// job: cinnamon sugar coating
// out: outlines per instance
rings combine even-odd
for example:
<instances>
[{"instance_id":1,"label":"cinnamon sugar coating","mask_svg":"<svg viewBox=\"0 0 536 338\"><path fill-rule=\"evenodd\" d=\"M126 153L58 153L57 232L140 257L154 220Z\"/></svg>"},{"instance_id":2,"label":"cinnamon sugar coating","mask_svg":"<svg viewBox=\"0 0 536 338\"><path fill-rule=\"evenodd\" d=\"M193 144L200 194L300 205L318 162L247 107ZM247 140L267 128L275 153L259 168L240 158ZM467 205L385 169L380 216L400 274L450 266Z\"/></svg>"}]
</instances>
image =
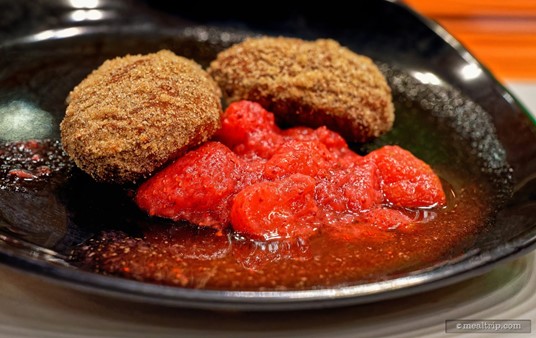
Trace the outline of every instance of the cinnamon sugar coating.
<instances>
[{"instance_id":1,"label":"cinnamon sugar coating","mask_svg":"<svg viewBox=\"0 0 536 338\"><path fill-rule=\"evenodd\" d=\"M64 119L60 126L63 146L65 150L80 168L90 174L95 180L119 183L134 182L149 175L168 162L176 158L195 146L209 139L220 126L221 108L221 91L212 79L198 64L166 50L146 55L129 55L106 61L70 92L67 101L68 105Z\"/></svg>"},{"instance_id":2,"label":"cinnamon sugar coating","mask_svg":"<svg viewBox=\"0 0 536 338\"><path fill-rule=\"evenodd\" d=\"M367 57L356 54L332 40L303 41L299 39L278 37L250 38L220 53L216 60L212 62L208 71L221 87L227 103L244 99L259 102L268 110L275 113L279 119L292 124L300 124L316 127L323 125L340 133L350 141L363 142L380 135L391 128L394 120L394 111L390 89L384 77L372 60Z\"/></svg>"}]
</instances>

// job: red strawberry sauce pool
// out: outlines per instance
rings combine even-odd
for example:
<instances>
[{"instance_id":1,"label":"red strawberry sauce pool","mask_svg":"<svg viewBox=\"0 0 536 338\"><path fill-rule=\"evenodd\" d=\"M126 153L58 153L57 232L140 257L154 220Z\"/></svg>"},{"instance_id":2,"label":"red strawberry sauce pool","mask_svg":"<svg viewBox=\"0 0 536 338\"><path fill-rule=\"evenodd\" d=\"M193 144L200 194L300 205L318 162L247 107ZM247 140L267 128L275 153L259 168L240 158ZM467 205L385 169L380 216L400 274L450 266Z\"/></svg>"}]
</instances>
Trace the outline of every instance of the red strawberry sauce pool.
<instances>
[{"instance_id":1,"label":"red strawberry sauce pool","mask_svg":"<svg viewBox=\"0 0 536 338\"><path fill-rule=\"evenodd\" d=\"M223 116L223 126L214 139L189 152L142 184L136 192L135 201L148 215L177 221L176 225L154 223L138 238L114 231L105 231L75 251L75 258L82 267L102 273L151 282L197 288L248 290L267 290L302 289L361 283L381 279L428 265L463 246L479 224L486 207L479 195L483 192L475 185L467 184L454 195L427 164L398 146L386 146L361 157L354 153L339 135L323 127L316 129L298 127L282 130L275 125L273 115L254 102L243 101L230 105Z\"/></svg>"}]
</instances>

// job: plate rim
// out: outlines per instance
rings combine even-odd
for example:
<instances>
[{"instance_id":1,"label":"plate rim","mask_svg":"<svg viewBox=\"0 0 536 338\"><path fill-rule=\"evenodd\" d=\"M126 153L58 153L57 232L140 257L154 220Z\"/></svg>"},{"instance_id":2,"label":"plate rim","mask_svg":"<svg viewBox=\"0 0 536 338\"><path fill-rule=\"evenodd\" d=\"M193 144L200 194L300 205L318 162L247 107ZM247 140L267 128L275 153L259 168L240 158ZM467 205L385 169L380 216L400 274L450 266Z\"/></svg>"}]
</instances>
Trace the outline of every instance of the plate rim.
<instances>
[{"instance_id":1,"label":"plate rim","mask_svg":"<svg viewBox=\"0 0 536 338\"><path fill-rule=\"evenodd\" d=\"M432 267L423 274L421 269L417 274L371 283L320 289L279 291L233 291L196 289L162 285L131 280L119 277L104 275L77 269L73 267L57 265L44 260L17 254L16 249L6 249L6 242L0 237L0 262L14 269L22 270L30 274L39 276L58 284L83 291L113 296L128 300L141 301L149 303L203 309L241 310L260 311L299 310L338 307L340 306L364 304L407 296L432 290L481 275L493 269L497 262L506 262L522 256L536 248L536 229L533 229L532 237L526 239L516 247L504 244L490 251L469 253L455 263ZM381 290L384 285L390 285L390 290Z\"/></svg>"},{"instance_id":2,"label":"plate rim","mask_svg":"<svg viewBox=\"0 0 536 338\"><path fill-rule=\"evenodd\" d=\"M512 260L531 251L536 248L536 225L510 241L487 251L472 252L456 262L432 267L403 277L357 285L305 290L273 291L232 291L195 289L161 285L130 280L123 278L103 275L56 264L45 260L18 254L17 248L13 247L0 236L0 263L75 289L111 295L122 298L159 304L194 308L215 309L249 310L258 311L311 309L363 304L406 296L431 290L486 273L495 267L497 263ZM383 0L399 6L415 17L424 25L459 53L464 55L486 72L494 84L498 85L502 90L513 98L513 104L520 108L521 112L536 126L536 119L494 75L483 65L455 38L437 23L424 17L406 5L398 1ZM107 31L107 27L92 26L83 28L82 33L93 34ZM16 38L11 43L22 41L33 34ZM9 43L1 43L0 48L8 47ZM391 287L387 290L381 290L386 285Z\"/></svg>"}]
</instances>

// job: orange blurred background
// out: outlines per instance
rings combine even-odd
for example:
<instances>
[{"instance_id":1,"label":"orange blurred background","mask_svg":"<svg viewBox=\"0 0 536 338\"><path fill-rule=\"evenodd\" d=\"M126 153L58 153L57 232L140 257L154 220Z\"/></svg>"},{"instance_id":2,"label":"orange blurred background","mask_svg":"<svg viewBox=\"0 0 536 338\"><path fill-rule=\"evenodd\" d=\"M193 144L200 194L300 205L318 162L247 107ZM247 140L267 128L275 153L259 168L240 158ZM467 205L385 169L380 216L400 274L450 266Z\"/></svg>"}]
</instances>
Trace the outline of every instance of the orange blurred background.
<instances>
[{"instance_id":1,"label":"orange blurred background","mask_svg":"<svg viewBox=\"0 0 536 338\"><path fill-rule=\"evenodd\" d=\"M527 80L536 78L536 0L404 0L404 2L418 12L438 22L450 33L454 36L478 59L486 66L501 80Z\"/></svg>"}]
</instances>

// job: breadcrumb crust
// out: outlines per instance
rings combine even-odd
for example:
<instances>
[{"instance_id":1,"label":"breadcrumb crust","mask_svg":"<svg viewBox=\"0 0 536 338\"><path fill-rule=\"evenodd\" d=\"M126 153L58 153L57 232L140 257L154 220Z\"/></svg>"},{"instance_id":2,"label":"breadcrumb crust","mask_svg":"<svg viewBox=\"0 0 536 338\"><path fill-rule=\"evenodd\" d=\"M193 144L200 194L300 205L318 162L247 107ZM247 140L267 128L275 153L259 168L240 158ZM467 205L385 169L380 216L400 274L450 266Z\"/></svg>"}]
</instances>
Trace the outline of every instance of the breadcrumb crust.
<instances>
[{"instance_id":1,"label":"breadcrumb crust","mask_svg":"<svg viewBox=\"0 0 536 338\"><path fill-rule=\"evenodd\" d=\"M244 99L259 102L268 110L275 113L279 119L292 124L303 124L313 127L324 125L339 132L350 141L363 142L380 135L390 129L394 121L394 109L391 96L391 91L384 77L372 60L367 57L356 54L332 40L318 40L311 42L293 38L275 37L249 38L225 50L212 62L208 71L221 87L227 103Z\"/></svg>"},{"instance_id":2,"label":"breadcrumb crust","mask_svg":"<svg viewBox=\"0 0 536 338\"><path fill-rule=\"evenodd\" d=\"M60 126L63 147L78 166L98 181L121 183L133 182L149 175L166 163L181 155L189 149L209 139L220 126L221 108L221 91L213 80L198 64L166 50L146 55L129 55L106 61L70 92L67 101L68 105L64 119Z\"/></svg>"}]
</instances>

